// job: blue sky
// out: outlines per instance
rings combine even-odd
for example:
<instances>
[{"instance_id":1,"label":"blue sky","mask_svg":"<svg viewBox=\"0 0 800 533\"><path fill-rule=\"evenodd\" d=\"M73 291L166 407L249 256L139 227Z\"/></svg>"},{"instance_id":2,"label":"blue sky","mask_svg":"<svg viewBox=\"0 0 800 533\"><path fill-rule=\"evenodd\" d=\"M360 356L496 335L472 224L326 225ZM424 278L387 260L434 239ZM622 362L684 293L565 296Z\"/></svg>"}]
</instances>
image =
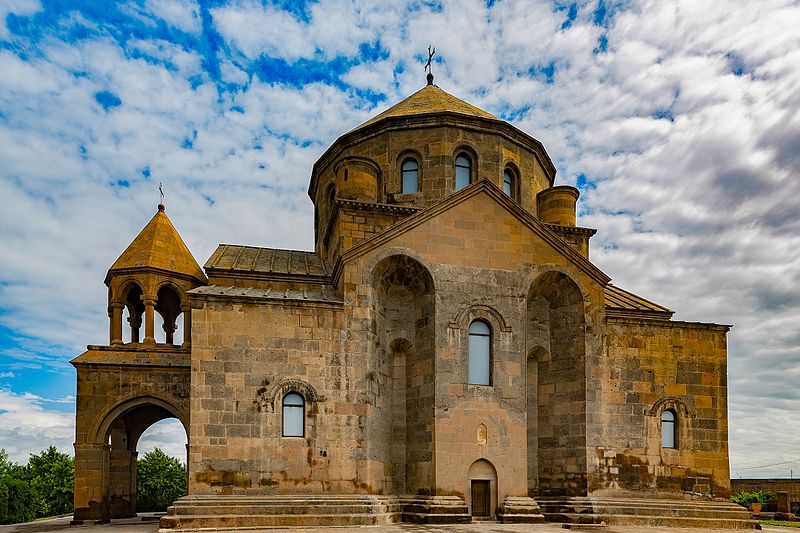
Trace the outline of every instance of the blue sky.
<instances>
[{"instance_id":1,"label":"blue sky","mask_svg":"<svg viewBox=\"0 0 800 533\"><path fill-rule=\"evenodd\" d=\"M678 319L734 324L729 347L731 453L734 475L785 475L800 463L797 433L785 428L800 427L800 395L795 386L800 373L800 235L800 114L800 7L789 1L462 1L209 1L147 0L128 2L9 0L0 5L0 319L0 444L20 461L52 442L71 450L76 375L68 362L89 344L107 342L105 271L152 215L163 181L169 215L201 265L219 242L307 249L312 247L312 210L305 192L312 163L336 137L424 85L423 63L429 42L437 47L436 83L445 90L506 119L543 142L558 169L558 181L581 188L580 224L600 229L592 242L592 260L620 285L676 310ZM180 455L184 435L167 424L142 445L160 444Z\"/></svg>"}]
</instances>

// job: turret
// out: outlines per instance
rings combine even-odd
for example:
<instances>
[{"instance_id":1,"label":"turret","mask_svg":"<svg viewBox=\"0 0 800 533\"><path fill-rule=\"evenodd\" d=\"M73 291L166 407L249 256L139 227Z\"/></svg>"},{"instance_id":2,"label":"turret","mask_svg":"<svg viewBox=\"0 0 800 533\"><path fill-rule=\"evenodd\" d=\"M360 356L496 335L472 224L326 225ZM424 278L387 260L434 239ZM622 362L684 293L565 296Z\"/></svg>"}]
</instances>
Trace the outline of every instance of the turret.
<instances>
[{"instance_id":1,"label":"turret","mask_svg":"<svg viewBox=\"0 0 800 533\"><path fill-rule=\"evenodd\" d=\"M561 186L556 186L545 189L538 193L537 198L537 212L539 220L547 224L550 224L569 227L576 227L576 204L579 197L579 190L571 186L563 185Z\"/></svg>"},{"instance_id":2,"label":"turret","mask_svg":"<svg viewBox=\"0 0 800 533\"><path fill-rule=\"evenodd\" d=\"M188 345L191 339L191 310L186 293L193 288L207 284L207 278L167 216L163 204L159 204L158 211L109 269L104 282L109 288L108 309L110 321L110 345L123 345L123 316L126 310L131 343L156 344L155 313L162 317L166 344L172 344L178 316L184 315L183 344ZM144 338L141 337L141 325L144 325Z\"/></svg>"}]
</instances>

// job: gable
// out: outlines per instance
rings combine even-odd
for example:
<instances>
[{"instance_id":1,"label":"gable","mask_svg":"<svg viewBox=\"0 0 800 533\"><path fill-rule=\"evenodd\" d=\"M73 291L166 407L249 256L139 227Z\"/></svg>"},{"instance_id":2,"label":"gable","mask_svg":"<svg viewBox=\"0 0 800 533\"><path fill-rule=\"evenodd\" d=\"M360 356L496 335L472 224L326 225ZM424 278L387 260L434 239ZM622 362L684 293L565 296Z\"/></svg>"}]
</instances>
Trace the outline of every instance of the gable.
<instances>
[{"instance_id":1,"label":"gable","mask_svg":"<svg viewBox=\"0 0 800 533\"><path fill-rule=\"evenodd\" d=\"M550 229L508 197L487 180L481 180L436 204L394 226L385 232L348 250L334 269L334 277L338 276L342 265L379 248L406 247L417 251L433 263L515 271L521 263L538 264L557 264L578 269L602 285L611 279L562 240Z\"/></svg>"}]
</instances>

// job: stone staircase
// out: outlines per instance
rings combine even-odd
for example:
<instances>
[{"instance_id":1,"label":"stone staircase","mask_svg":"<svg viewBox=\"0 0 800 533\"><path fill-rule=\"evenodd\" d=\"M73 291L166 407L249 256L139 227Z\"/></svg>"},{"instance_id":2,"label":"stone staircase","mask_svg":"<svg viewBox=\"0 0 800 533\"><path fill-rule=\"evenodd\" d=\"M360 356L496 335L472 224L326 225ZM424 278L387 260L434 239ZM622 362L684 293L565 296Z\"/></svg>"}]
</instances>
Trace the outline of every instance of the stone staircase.
<instances>
[{"instance_id":1,"label":"stone staircase","mask_svg":"<svg viewBox=\"0 0 800 533\"><path fill-rule=\"evenodd\" d=\"M381 525L400 521L400 509L396 498L367 495L285 495L263 496L227 495L190 495L175 501L160 521L160 530L228 529L279 526L316 526Z\"/></svg>"},{"instance_id":2,"label":"stone staircase","mask_svg":"<svg viewBox=\"0 0 800 533\"><path fill-rule=\"evenodd\" d=\"M601 524L628 526L652 526L692 528L749 529L757 529L758 523L749 511L735 504L729 502L708 500L609 498L591 496L587 497L552 498L542 497L536 498L547 521L577 524Z\"/></svg>"},{"instance_id":3,"label":"stone staircase","mask_svg":"<svg viewBox=\"0 0 800 533\"><path fill-rule=\"evenodd\" d=\"M453 496L401 496L355 495L284 495L262 496L230 495L194 495L183 497L172 504L160 521L160 531L210 529L262 528L280 526L359 526L384 525L401 521L430 524L467 523L471 520L466 504L460 498Z\"/></svg>"}]
</instances>

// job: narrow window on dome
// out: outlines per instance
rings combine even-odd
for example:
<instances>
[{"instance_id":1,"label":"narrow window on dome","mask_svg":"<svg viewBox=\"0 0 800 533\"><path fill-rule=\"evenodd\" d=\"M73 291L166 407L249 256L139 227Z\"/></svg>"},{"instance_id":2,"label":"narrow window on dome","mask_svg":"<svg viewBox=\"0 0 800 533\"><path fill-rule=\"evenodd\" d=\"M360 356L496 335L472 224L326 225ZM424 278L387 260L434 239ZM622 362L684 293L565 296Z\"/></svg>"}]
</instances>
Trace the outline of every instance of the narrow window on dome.
<instances>
[{"instance_id":1,"label":"narrow window on dome","mask_svg":"<svg viewBox=\"0 0 800 533\"><path fill-rule=\"evenodd\" d=\"M491 375L490 371L491 361L491 342L492 340L491 331L487 323L481 320L475 320L470 325L469 329L468 360L468 384L491 385Z\"/></svg>"},{"instance_id":2,"label":"narrow window on dome","mask_svg":"<svg viewBox=\"0 0 800 533\"><path fill-rule=\"evenodd\" d=\"M674 411L670 409L663 411L661 415L662 448L676 448L676 416Z\"/></svg>"},{"instance_id":3,"label":"narrow window on dome","mask_svg":"<svg viewBox=\"0 0 800 533\"><path fill-rule=\"evenodd\" d=\"M282 436L287 437L304 437L304 431L305 404L303 396L295 392L290 392L285 395L283 399L283 416L282 425L283 427Z\"/></svg>"},{"instance_id":4,"label":"narrow window on dome","mask_svg":"<svg viewBox=\"0 0 800 533\"><path fill-rule=\"evenodd\" d=\"M459 190L469 185L472 175L471 171L472 163L471 159L465 154L461 153L456 158L455 163L456 177L455 190Z\"/></svg>"},{"instance_id":5,"label":"narrow window on dome","mask_svg":"<svg viewBox=\"0 0 800 533\"><path fill-rule=\"evenodd\" d=\"M504 170L503 179L503 190L506 195L513 198L514 196L515 181L515 177L512 171L508 168Z\"/></svg>"},{"instance_id":6,"label":"narrow window on dome","mask_svg":"<svg viewBox=\"0 0 800 533\"><path fill-rule=\"evenodd\" d=\"M412 158L408 158L403 161L401 166L402 182L402 193L405 194L414 193L418 192L419 174L419 167L417 161Z\"/></svg>"}]
</instances>

